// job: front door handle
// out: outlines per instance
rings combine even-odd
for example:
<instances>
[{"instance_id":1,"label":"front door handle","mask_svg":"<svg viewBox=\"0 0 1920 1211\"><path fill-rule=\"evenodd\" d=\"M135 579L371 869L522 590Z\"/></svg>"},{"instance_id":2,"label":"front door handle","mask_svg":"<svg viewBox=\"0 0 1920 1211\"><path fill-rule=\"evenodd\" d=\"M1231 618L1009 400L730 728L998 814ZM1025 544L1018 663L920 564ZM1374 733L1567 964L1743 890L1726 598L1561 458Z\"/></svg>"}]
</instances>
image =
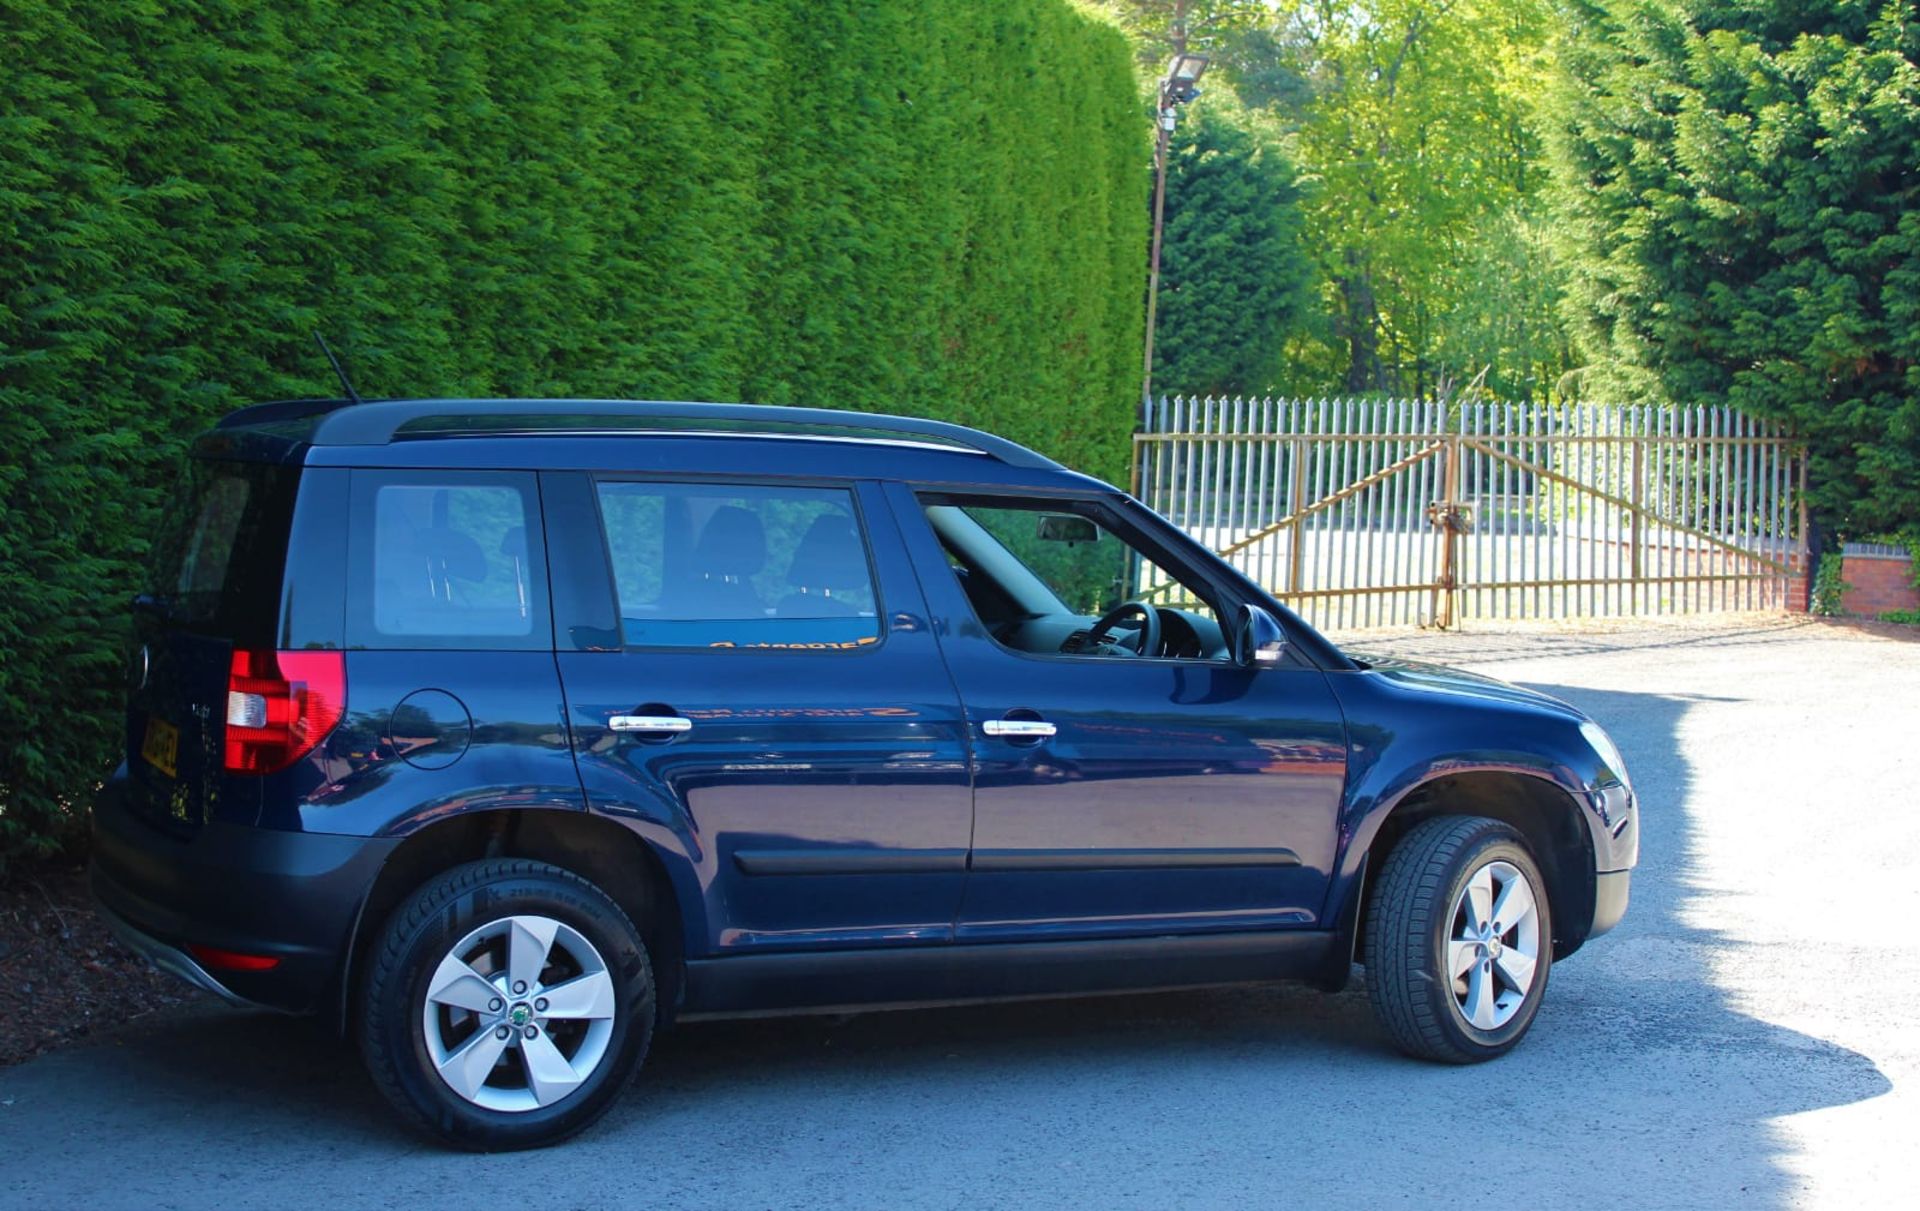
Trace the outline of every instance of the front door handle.
<instances>
[{"instance_id":1,"label":"front door handle","mask_svg":"<svg viewBox=\"0 0 1920 1211\"><path fill-rule=\"evenodd\" d=\"M689 732L694 723L686 717L675 715L613 715L608 722L608 727L613 731L624 732L679 734Z\"/></svg>"},{"instance_id":2,"label":"front door handle","mask_svg":"<svg viewBox=\"0 0 1920 1211\"><path fill-rule=\"evenodd\" d=\"M1043 720L1015 719L993 719L983 722L982 727L984 733L989 736L1017 739L1035 739L1052 737L1057 734L1056 724Z\"/></svg>"}]
</instances>

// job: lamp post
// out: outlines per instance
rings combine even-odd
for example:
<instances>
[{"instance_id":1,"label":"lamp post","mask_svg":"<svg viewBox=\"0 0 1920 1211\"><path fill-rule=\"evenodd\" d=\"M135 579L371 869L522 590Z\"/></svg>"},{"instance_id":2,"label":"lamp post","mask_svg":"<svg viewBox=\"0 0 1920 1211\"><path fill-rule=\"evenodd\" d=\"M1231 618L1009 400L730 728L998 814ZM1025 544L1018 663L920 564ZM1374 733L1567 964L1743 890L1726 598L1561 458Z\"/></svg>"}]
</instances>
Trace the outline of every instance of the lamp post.
<instances>
[{"instance_id":1,"label":"lamp post","mask_svg":"<svg viewBox=\"0 0 1920 1211\"><path fill-rule=\"evenodd\" d=\"M1143 407L1151 406L1153 354L1162 243L1165 193L1170 136L1176 124L1178 107L1192 100L1199 92L1197 85L1209 62L1208 56L1183 52L1175 55L1157 86L1156 119L1155 186L1143 362Z\"/></svg>"}]
</instances>

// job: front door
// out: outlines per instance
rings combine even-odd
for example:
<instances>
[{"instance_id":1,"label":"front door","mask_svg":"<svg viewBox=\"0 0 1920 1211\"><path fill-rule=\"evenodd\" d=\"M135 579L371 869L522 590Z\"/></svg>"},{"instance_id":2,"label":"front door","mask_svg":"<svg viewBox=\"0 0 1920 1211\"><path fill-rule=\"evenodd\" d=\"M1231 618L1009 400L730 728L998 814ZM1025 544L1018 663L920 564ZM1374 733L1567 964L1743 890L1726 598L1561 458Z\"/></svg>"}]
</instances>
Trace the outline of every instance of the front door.
<instances>
[{"instance_id":1,"label":"front door","mask_svg":"<svg viewBox=\"0 0 1920 1211\"><path fill-rule=\"evenodd\" d=\"M548 475L542 480L551 543L568 566L556 575L557 594L578 595L594 566L609 568L618 614L608 632L562 624L559 661L583 784L595 809L665 821L693 871L701 921L689 923L694 957L754 951L938 943L950 940L964 880L971 818L964 717L930 629L907 556L884 501L853 484L742 483Z\"/></svg>"},{"instance_id":2,"label":"front door","mask_svg":"<svg viewBox=\"0 0 1920 1211\"><path fill-rule=\"evenodd\" d=\"M1322 673L1301 659L1245 668L1232 661L1221 620L1235 604L1117 498L1014 499L901 490L892 494L967 712L976 774L973 854L956 938L1115 936L1318 926L1335 853L1346 753L1342 715Z\"/></svg>"}]
</instances>

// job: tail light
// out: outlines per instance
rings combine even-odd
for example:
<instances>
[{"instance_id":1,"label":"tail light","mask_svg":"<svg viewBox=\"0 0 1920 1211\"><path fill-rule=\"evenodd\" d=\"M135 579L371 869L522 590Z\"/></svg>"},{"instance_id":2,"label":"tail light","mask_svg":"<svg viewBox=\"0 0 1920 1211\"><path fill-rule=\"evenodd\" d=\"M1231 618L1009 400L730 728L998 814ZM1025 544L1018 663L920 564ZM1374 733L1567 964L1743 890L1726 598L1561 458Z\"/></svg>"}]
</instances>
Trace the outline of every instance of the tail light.
<instances>
[{"instance_id":1,"label":"tail light","mask_svg":"<svg viewBox=\"0 0 1920 1211\"><path fill-rule=\"evenodd\" d=\"M344 653L333 651L282 651L246 649L233 651L228 683L224 767L229 773L268 774L288 767L313 750L335 727L343 714L346 685Z\"/></svg>"}]
</instances>

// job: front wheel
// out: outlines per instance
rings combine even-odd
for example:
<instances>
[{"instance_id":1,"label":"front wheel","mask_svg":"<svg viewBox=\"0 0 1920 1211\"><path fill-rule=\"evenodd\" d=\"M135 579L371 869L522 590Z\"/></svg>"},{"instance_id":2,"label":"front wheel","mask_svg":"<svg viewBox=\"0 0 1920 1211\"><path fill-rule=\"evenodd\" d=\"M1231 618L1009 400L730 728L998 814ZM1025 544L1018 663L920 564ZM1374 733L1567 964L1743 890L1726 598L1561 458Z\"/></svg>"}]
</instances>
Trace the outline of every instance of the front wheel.
<instances>
[{"instance_id":1,"label":"front wheel","mask_svg":"<svg viewBox=\"0 0 1920 1211\"><path fill-rule=\"evenodd\" d=\"M611 1107L646 1054L654 1022L654 983L644 944L630 919L593 884L557 867L524 860L494 860L457 867L429 883L394 912L370 955L360 1003L360 1038L364 1058L380 1092L415 1126L454 1145L477 1150L517 1149L551 1144L584 1128Z\"/></svg>"},{"instance_id":2,"label":"front wheel","mask_svg":"<svg viewBox=\"0 0 1920 1211\"><path fill-rule=\"evenodd\" d=\"M1438 817L1414 826L1389 853L1373 892L1366 935L1368 992L1378 1018L1401 1049L1418 1058L1470 1064L1494 1058L1513 1048L1530 1027L1544 995L1551 963L1551 920L1545 880L1520 835L1503 822L1481 817Z\"/></svg>"}]
</instances>

